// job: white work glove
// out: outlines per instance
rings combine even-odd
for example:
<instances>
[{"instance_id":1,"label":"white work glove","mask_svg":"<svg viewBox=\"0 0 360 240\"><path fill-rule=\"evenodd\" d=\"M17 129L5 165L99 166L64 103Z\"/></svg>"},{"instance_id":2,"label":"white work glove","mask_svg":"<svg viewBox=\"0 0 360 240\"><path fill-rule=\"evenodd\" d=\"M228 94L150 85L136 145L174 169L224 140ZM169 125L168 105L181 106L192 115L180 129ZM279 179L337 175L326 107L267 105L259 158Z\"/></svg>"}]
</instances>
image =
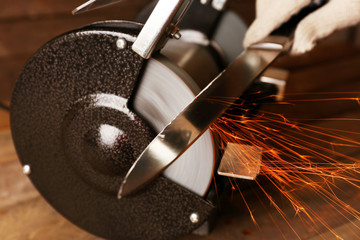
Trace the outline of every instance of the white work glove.
<instances>
[{"instance_id":1,"label":"white work glove","mask_svg":"<svg viewBox=\"0 0 360 240\"><path fill-rule=\"evenodd\" d=\"M300 54L309 51L315 46L317 41L328 36L336 30L355 25L360 22L360 0L330 0L324 6L305 17L298 25L295 32L294 41L291 53L294 54ZM287 21L303 7L311 3L311 0L257 0L256 6L257 10L256 14L256 18L245 35L244 46L246 48L268 36L271 32L279 27L283 23Z\"/></svg>"}]
</instances>

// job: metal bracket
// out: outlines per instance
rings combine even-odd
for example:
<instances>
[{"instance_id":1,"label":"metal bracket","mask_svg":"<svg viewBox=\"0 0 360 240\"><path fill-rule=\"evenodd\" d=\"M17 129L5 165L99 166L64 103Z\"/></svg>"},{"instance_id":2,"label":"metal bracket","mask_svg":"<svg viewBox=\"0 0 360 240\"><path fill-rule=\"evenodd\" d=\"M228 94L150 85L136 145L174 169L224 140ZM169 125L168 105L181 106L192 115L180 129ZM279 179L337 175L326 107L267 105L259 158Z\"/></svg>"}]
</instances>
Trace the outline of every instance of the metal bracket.
<instances>
[{"instance_id":1,"label":"metal bracket","mask_svg":"<svg viewBox=\"0 0 360 240\"><path fill-rule=\"evenodd\" d=\"M284 99L286 84L289 77L289 71L287 70L273 67L269 67L263 74L260 78L260 81L266 83L272 84L277 87L276 101L283 101Z\"/></svg>"},{"instance_id":2,"label":"metal bracket","mask_svg":"<svg viewBox=\"0 0 360 240\"><path fill-rule=\"evenodd\" d=\"M132 49L143 58L146 59L150 58L153 52L163 47L169 38L179 39L182 36L179 32L178 24L193 1L194 0L159 0L153 11L133 45ZM126 1L124 0L89 0L89 1L76 8L72 14L76 14L99 8L120 2ZM225 7L227 0L212 0L211 3L213 8L221 12ZM199 0L203 4L208 4L210 0Z\"/></svg>"},{"instance_id":3,"label":"metal bracket","mask_svg":"<svg viewBox=\"0 0 360 240\"><path fill-rule=\"evenodd\" d=\"M193 0L160 0L153 11L133 45L132 49L142 57L146 59L150 58L153 52L154 51L163 47L169 37L172 38L180 38L179 29L177 26L183 16Z\"/></svg>"}]
</instances>

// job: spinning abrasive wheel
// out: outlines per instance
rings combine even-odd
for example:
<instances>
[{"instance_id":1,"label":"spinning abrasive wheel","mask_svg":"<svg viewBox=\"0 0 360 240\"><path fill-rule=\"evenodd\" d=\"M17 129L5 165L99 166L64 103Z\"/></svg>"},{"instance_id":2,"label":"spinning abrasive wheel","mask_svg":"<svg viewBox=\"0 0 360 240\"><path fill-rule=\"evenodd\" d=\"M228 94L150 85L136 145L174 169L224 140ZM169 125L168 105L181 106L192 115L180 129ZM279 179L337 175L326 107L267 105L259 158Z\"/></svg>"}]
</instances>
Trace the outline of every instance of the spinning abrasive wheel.
<instances>
[{"instance_id":1,"label":"spinning abrasive wheel","mask_svg":"<svg viewBox=\"0 0 360 240\"><path fill-rule=\"evenodd\" d=\"M156 135L193 100L202 87L206 86L222 69L222 64L231 60L231 52L224 42L236 37L236 46L240 45L237 40L245 30L243 22L230 13L217 16L213 31L213 41L207 39L208 33L188 26L182 41L171 40L162 51L163 55L155 52L149 60L145 60L131 49L143 26L135 22L115 21L93 24L60 36L43 46L27 63L17 81L11 104L11 123L13 137L17 152L23 165L31 169L30 178L38 190L50 204L73 223L94 234L109 239L170 239L193 231L201 226L216 209L208 197L217 159L217 148L209 130L204 134L172 165L150 185L131 196L118 200L117 195L119 187L131 165ZM229 26L240 28L235 35L225 36L223 30ZM198 68L191 62L195 57Z\"/></svg>"}]
</instances>

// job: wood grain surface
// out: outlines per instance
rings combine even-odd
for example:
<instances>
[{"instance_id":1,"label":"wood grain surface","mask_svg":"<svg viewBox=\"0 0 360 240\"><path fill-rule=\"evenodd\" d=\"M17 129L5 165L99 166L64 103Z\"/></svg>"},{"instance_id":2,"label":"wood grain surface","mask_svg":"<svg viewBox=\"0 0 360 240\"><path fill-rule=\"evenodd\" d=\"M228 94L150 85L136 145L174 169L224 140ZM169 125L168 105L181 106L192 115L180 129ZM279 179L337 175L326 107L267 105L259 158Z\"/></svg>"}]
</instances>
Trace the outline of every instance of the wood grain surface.
<instances>
[{"instance_id":1,"label":"wood grain surface","mask_svg":"<svg viewBox=\"0 0 360 240\"><path fill-rule=\"evenodd\" d=\"M0 133L0 240L26 240L31 239L42 240L55 239L53 240L74 239L85 240L98 239L73 225L52 209L31 184L26 176L22 174L22 168L19 162L12 144L10 131L4 128ZM280 239L296 239L295 230L301 239L315 240L320 239L335 239L334 235L325 228L314 230L308 222L296 216L292 207L284 199L281 195L274 194L273 197L288 217L289 226L266 199L259 199L259 192L250 187L244 187L243 193L253 212L257 225L253 223L242 198L236 191L226 195L220 207L220 213L214 230L207 236L203 237L190 234L179 239L182 240L243 240ZM340 219L333 206L317 198L311 192L303 191L301 195L303 200L310 207L317 210L317 213L325 217L327 223L345 239L357 239L360 235L360 222L351 218L347 221ZM351 187L338 185L343 189L338 196L351 206L360 209L360 191ZM317 126L331 127L328 122L317 123ZM350 153L354 157L360 158L360 150ZM358 111L342 116L351 117L359 115Z\"/></svg>"}]
</instances>

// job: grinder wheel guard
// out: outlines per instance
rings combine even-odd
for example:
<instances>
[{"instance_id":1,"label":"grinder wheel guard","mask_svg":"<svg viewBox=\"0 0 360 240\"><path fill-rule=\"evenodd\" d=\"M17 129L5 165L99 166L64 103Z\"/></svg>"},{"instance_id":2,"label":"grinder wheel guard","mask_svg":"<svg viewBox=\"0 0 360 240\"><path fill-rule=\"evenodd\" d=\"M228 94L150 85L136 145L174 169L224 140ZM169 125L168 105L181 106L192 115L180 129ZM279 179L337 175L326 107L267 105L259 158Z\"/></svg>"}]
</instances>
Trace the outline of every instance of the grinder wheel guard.
<instances>
[{"instance_id":1,"label":"grinder wheel guard","mask_svg":"<svg viewBox=\"0 0 360 240\"><path fill-rule=\"evenodd\" d=\"M202 177L188 175L192 182L204 179L198 188L174 176L171 169L134 195L118 200L117 192L125 175L135 160L151 141L155 134L193 98L198 90L196 86L186 74L180 77L167 64L171 64L163 56L146 62L130 49L143 25L131 22L119 21L91 25L63 35L49 42L30 59L23 70L15 86L11 106L11 126L15 146L21 163L31 167L30 178L35 186L48 202L70 221L91 233L109 239L170 239L186 234L200 227L214 210L214 206L202 198L211 180L214 158L214 147L210 133L204 135L198 146L193 146L194 150L188 152L196 159L203 158L195 169L205 169ZM162 69L166 77L173 79L163 91L170 97L183 104L163 110L159 107L158 112L149 111L161 102L172 102L166 98L152 101L152 86L161 85L160 81L156 81L156 73ZM198 213L199 219L198 223L191 222L189 217L193 213ZM128 42L124 49L119 48L118 40ZM205 151L210 153L204 157L200 153ZM176 100L178 96L185 96L185 99Z\"/></svg>"}]
</instances>

